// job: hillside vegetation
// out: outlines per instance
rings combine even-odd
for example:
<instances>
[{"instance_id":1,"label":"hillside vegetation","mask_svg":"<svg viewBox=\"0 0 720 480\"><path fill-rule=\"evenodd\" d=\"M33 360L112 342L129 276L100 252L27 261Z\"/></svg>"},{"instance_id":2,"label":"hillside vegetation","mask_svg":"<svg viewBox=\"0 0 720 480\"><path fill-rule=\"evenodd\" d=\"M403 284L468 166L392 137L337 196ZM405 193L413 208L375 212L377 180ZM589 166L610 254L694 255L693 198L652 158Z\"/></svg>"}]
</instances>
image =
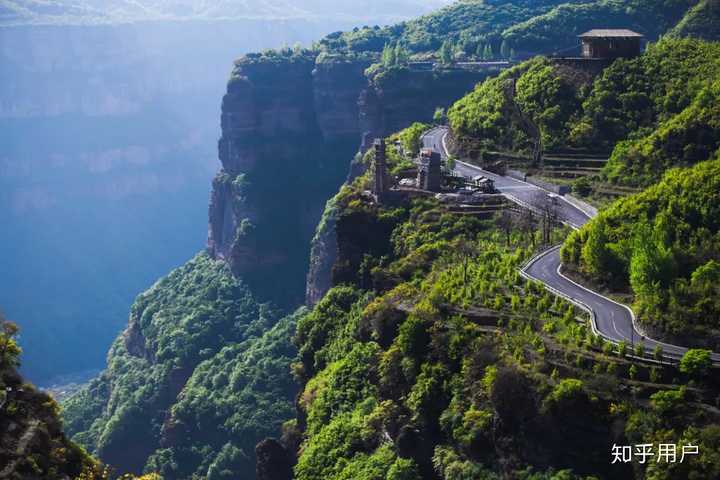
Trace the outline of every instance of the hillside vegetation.
<instances>
[{"instance_id":1,"label":"hillside vegetation","mask_svg":"<svg viewBox=\"0 0 720 480\"><path fill-rule=\"evenodd\" d=\"M711 161L703 162L690 169L673 169L666 174L662 181L639 194L618 201L579 231L573 232L565 243L562 252L563 261L596 280L604 282L616 289L628 285L635 294L635 310L638 314L640 322L652 332L719 350L720 346L720 186L720 158Z\"/></svg>"},{"instance_id":2,"label":"hillside vegetation","mask_svg":"<svg viewBox=\"0 0 720 480\"><path fill-rule=\"evenodd\" d=\"M518 268L548 242L560 242L569 234L566 228L554 228L528 212L506 211L475 216L451 211L430 196L384 207L369 201L363 192L370 185L367 172L341 188L323 217L318 234L334 233L331 291L311 310L286 317L263 303L223 264L201 254L137 298L128 328L112 347L106 372L66 403L65 417L72 437L104 460L137 472L158 471L170 479L254 478L255 442L265 437L281 437L261 443L258 472L293 463L296 480L544 479L607 478L711 478L719 475L717 464L696 459L669 468L671 477L653 467L610 466L608 456L611 444L681 438L698 443L711 459L720 455L717 411L706 400L718 396L712 376L657 366L627 358L627 346L607 344L593 335L582 312L519 275ZM683 165L706 159L716 149L712 80L716 73L717 46L691 39L667 39L653 45L643 58L616 62L597 78L555 65L550 59L534 58L484 82L447 112L459 148L478 156L489 150L528 151L532 142L518 121L513 102L538 125L546 148L613 148L621 140L604 175L606 181L644 185L678 162L669 132L666 151L649 138L669 122L680 122L685 129ZM693 2L617 2L489 1L464 1L420 19L390 27L369 27L331 34L309 50L289 48L247 56L238 63L280 70L286 65L362 60L373 87L383 87L382 78L409 78L409 61L433 58L448 66L462 59L501 59L577 40L574 35L587 24L636 28L653 38L677 23ZM216 181L234 195L232 207L241 212L246 189L298 185L295 167L308 185L328 187L320 177L308 174L303 163L282 160L255 170L271 181L247 185L245 176L221 173ZM409 167L425 125L417 123L387 139L389 168L395 174ZM262 206L267 226L259 243L287 241L287 199L277 195ZM289 135L267 147L268 159L287 148L316 160L329 154L303 148L302 139ZM630 156L634 142L653 142L654 165L645 177L638 173L647 162ZM287 271L262 276L263 286L283 285ZM249 223L239 222L238 235L252 234ZM403 108L425 100L407 95ZM282 252L294 258L301 246L295 245ZM685 391L676 387L692 379L695 383ZM372 150L357 162L371 164ZM708 130L702 132L697 117L707 120ZM698 252L717 247L698 243Z\"/></svg>"},{"instance_id":3,"label":"hillside vegetation","mask_svg":"<svg viewBox=\"0 0 720 480\"><path fill-rule=\"evenodd\" d=\"M362 27L349 32L337 32L320 41L319 47L337 52L357 52L368 51L381 52L386 44L400 44L412 54L421 57L431 55L441 58L443 49L450 50L452 59L491 60L516 56L524 58L541 53L578 50L577 35L601 25L605 28L633 28L654 40L679 22L687 10L695 4L695 0L665 0L662 5L650 0L602 0L596 1L574 0L464 0L418 19L387 27Z\"/></svg>"},{"instance_id":4,"label":"hillside vegetation","mask_svg":"<svg viewBox=\"0 0 720 480\"><path fill-rule=\"evenodd\" d=\"M128 330L115 341L108 358L108 368L85 388L65 402L63 414L67 430L75 440L109 464L123 467L131 472L156 471L170 478L190 478L194 475L212 479L254 471L254 445L264 437L273 435L292 412L292 400L296 390L288 366L296 351L290 343L295 323L292 317L281 319L265 305L258 304L240 281L233 278L225 264L201 254L160 281L137 299L133 307Z\"/></svg>"},{"instance_id":5,"label":"hillside vegetation","mask_svg":"<svg viewBox=\"0 0 720 480\"><path fill-rule=\"evenodd\" d=\"M674 35L682 37L687 36L713 41L720 40L720 0L701 0L697 5L690 10L670 33Z\"/></svg>"},{"instance_id":6,"label":"hillside vegetation","mask_svg":"<svg viewBox=\"0 0 720 480\"><path fill-rule=\"evenodd\" d=\"M699 392L669 385L689 381L681 373L627 360L627 346L614 346L595 338L575 308L521 277L516 269L540 247L541 222L531 215L502 212L483 219L451 212L431 199L417 199L391 206L377 206L361 194L370 182L367 175L342 188L331 206L337 217L338 255L333 274L335 285L310 313L299 319L295 341L299 349L299 362L293 368L302 385L298 418L284 426L285 447L298 455L294 478L299 480L326 479L442 479L446 480L515 478L528 480L618 478L652 479L709 478L720 474L715 463L720 418L691 404ZM708 456L679 465L610 466L608 454L613 443L659 442L662 438L698 442ZM707 377L697 379L711 397L716 387ZM395 153L388 158L392 170L404 161ZM551 241L565 237L566 231L554 230Z\"/></svg>"},{"instance_id":7,"label":"hillside vegetation","mask_svg":"<svg viewBox=\"0 0 720 480\"><path fill-rule=\"evenodd\" d=\"M17 371L20 361L21 351L16 341L19 330L15 324L9 321L0 312L0 478L11 480L109 480L113 478L120 480L162 480L154 473L139 477L128 475L119 476L112 468L103 465L90 455L80 446L70 440L63 431L63 423L59 415L60 408L53 398L25 381Z\"/></svg>"},{"instance_id":8,"label":"hillside vegetation","mask_svg":"<svg viewBox=\"0 0 720 480\"><path fill-rule=\"evenodd\" d=\"M720 44L693 39L665 39L649 46L648 51L636 59L615 61L595 78L545 58L532 59L478 85L474 92L457 102L447 113L459 150L476 157L487 151L529 152L532 142L512 109L512 101L539 126L545 151L573 149L598 152L612 151L610 160L599 176L600 180L622 185L647 186L658 180L664 171L674 166L687 166L708 159L720 145L720 109L718 99L720 80ZM512 82L517 86L512 97Z\"/></svg>"},{"instance_id":9,"label":"hillside vegetation","mask_svg":"<svg viewBox=\"0 0 720 480\"><path fill-rule=\"evenodd\" d=\"M62 431L62 423L58 415L59 407L53 399L30 384L25 382L16 369L19 365L20 349L16 343L17 327L0 315L0 478L16 480L27 479L46 479L75 478L81 475L88 479L99 478L103 473L101 466L80 447L69 440Z\"/></svg>"}]
</instances>

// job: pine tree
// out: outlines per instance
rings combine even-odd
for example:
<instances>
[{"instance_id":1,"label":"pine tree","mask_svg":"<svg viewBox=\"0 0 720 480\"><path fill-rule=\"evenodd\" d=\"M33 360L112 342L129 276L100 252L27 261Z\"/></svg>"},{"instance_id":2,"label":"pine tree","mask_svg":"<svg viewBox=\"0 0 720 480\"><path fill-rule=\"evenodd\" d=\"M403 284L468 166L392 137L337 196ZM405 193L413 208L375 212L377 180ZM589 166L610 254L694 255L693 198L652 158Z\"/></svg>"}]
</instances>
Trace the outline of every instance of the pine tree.
<instances>
[{"instance_id":1,"label":"pine tree","mask_svg":"<svg viewBox=\"0 0 720 480\"><path fill-rule=\"evenodd\" d=\"M406 65L409 61L409 54L407 50L398 43L395 48L394 55L395 65Z\"/></svg>"},{"instance_id":2,"label":"pine tree","mask_svg":"<svg viewBox=\"0 0 720 480\"><path fill-rule=\"evenodd\" d=\"M485 45L482 41L478 43L475 54L477 59L482 60L484 59L484 49Z\"/></svg>"},{"instance_id":3,"label":"pine tree","mask_svg":"<svg viewBox=\"0 0 720 480\"><path fill-rule=\"evenodd\" d=\"M483 60L492 60L494 56L493 50L491 45L489 42L485 47L483 55Z\"/></svg>"},{"instance_id":4,"label":"pine tree","mask_svg":"<svg viewBox=\"0 0 720 480\"><path fill-rule=\"evenodd\" d=\"M503 59L508 59L510 56L510 48L508 42L504 39L501 44L500 50L500 54Z\"/></svg>"},{"instance_id":5,"label":"pine tree","mask_svg":"<svg viewBox=\"0 0 720 480\"><path fill-rule=\"evenodd\" d=\"M447 39L442 45L439 53L441 62L443 64L448 65L452 64L453 59L452 56L452 49L453 51L452 44Z\"/></svg>"}]
</instances>

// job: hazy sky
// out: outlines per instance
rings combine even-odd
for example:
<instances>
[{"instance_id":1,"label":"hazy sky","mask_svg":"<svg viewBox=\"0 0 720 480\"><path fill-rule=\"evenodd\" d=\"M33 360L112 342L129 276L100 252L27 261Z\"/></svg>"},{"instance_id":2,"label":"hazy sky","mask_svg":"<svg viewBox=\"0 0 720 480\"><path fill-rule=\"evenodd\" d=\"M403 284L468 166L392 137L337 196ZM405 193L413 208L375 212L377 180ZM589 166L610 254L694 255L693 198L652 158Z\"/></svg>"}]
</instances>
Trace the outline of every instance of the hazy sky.
<instances>
[{"instance_id":1,"label":"hazy sky","mask_svg":"<svg viewBox=\"0 0 720 480\"><path fill-rule=\"evenodd\" d=\"M57 375L103 367L109 344L126 324L133 298L205 246L210 181L220 165L217 159L221 101L234 59L247 52L299 43L308 44L332 31L350 29L355 26L386 24L425 13L449 0L221 0L217 2L172 0L60 0L42 3L31 0L0 0L0 226L0 309L21 326L23 374L41 384ZM284 15L296 19L274 20L259 19L211 20L215 18ZM184 21L129 21L180 17ZM26 25L21 28L2 28L11 23Z\"/></svg>"},{"instance_id":2,"label":"hazy sky","mask_svg":"<svg viewBox=\"0 0 720 480\"><path fill-rule=\"evenodd\" d=\"M0 25L39 24L79 24L120 23L147 20L174 19L222 19L255 18L279 19L286 18L332 18L355 19L360 23L368 19L393 21L402 18L417 16L453 2L449 0L133 0L56 0L50 5L32 0L0 0Z\"/></svg>"}]
</instances>

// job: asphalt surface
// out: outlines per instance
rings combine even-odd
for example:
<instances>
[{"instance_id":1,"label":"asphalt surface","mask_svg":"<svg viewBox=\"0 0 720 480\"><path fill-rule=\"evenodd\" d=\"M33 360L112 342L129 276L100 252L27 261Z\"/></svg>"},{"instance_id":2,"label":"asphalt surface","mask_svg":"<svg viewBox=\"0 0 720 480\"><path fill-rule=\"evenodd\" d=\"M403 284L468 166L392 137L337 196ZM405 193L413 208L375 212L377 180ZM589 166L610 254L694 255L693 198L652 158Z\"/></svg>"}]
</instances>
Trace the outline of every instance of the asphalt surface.
<instances>
[{"instance_id":1,"label":"asphalt surface","mask_svg":"<svg viewBox=\"0 0 720 480\"><path fill-rule=\"evenodd\" d=\"M640 343L648 350L652 351L660 344L666 359L678 360L687 349L683 347L664 343L647 338L636 328L634 314L630 308L583 287L564 276L561 271L560 246L556 246L537 256L524 267L521 272L525 277L540 281L553 292L574 302L589 312L593 319L593 331L608 340L615 342L626 341L631 347ZM558 219L574 228L579 228L591 219L588 215L561 197L558 197L539 187L519 180L494 174L467 163L456 161L455 172L469 178L482 175L493 180L498 191L514 202L537 211L543 211L547 205L555 205L554 209ZM448 155L444 140L448 132L447 128L439 127L428 131L423 137L423 146L439 152L444 159ZM720 355L713 353L713 361L720 364Z\"/></svg>"},{"instance_id":2,"label":"asphalt surface","mask_svg":"<svg viewBox=\"0 0 720 480\"><path fill-rule=\"evenodd\" d=\"M479 167L464 162L456 161L455 169L457 173L469 178L482 175L493 180L495 184L495 188L510 200L539 212L543 211L554 203L554 211L559 220L575 228L579 228L591 219L590 217L558 195L553 197L551 193L537 186L512 178L498 175L484 170ZM440 153L443 158L447 158L447 152L442 140L447 133L447 128L439 127L428 131L423 138L423 145Z\"/></svg>"}]
</instances>

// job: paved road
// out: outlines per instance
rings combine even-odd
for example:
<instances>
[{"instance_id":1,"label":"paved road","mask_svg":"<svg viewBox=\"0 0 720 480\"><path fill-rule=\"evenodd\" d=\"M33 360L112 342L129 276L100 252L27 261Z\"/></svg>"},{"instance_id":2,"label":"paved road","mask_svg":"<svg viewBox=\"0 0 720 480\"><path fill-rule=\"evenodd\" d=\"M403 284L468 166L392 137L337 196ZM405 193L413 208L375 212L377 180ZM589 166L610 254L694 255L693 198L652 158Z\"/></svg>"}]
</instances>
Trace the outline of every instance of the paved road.
<instances>
[{"instance_id":1,"label":"paved road","mask_svg":"<svg viewBox=\"0 0 720 480\"><path fill-rule=\"evenodd\" d=\"M648 351L660 345L667 359L678 360L687 349L680 346L670 345L647 338L636 328L634 315L631 309L587 289L565 277L561 272L560 246L556 246L537 256L526 265L521 272L527 278L541 281L551 291L572 301L588 311L593 318L592 326L595 333L613 342L620 342L624 340L631 345L643 344ZM476 166L456 161L455 171L463 176L471 178L478 175L483 175L494 180L496 188L511 201L541 212L553 199L550 193L536 186L514 179L497 175L483 170ZM562 198L557 199L555 210L560 220L574 228L579 228L590 220L590 216ZM445 143L445 138L448 132L446 128L438 127L427 132L423 137L423 145L439 152L445 158L448 154ZM720 364L720 355L713 353L713 361Z\"/></svg>"},{"instance_id":2,"label":"paved road","mask_svg":"<svg viewBox=\"0 0 720 480\"><path fill-rule=\"evenodd\" d=\"M554 209L560 220L576 229L588 222L590 217L561 197L556 196L552 197L550 192L531 184L515 179L494 174L478 167L464 162L456 161L455 171L464 176L470 178L480 175L486 176L494 181L497 190L514 202L541 212L548 206L556 202ZM427 132L423 138L423 145L440 153L444 159L447 155L447 151L444 144L444 139L448 132L446 128L438 127Z\"/></svg>"}]
</instances>

